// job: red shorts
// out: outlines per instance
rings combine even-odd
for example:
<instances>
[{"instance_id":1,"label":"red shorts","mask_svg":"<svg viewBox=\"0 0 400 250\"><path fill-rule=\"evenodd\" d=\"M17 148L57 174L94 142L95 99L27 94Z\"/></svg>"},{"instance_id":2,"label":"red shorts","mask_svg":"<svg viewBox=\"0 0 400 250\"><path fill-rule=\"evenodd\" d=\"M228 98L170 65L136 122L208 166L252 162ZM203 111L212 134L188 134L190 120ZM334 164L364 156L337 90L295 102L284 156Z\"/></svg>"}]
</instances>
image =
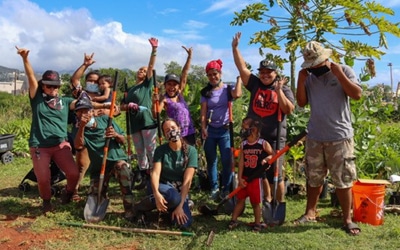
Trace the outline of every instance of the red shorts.
<instances>
[{"instance_id":1,"label":"red shorts","mask_svg":"<svg viewBox=\"0 0 400 250\"><path fill-rule=\"evenodd\" d=\"M251 204L260 204L262 200L262 192L263 194L262 182L261 178L257 178L248 183L247 182L247 186L241 189L237 194L237 199L241 200L246 199L248 196ZM246 179L248 178L243 178Z\"/></svg>"}]
</instances>

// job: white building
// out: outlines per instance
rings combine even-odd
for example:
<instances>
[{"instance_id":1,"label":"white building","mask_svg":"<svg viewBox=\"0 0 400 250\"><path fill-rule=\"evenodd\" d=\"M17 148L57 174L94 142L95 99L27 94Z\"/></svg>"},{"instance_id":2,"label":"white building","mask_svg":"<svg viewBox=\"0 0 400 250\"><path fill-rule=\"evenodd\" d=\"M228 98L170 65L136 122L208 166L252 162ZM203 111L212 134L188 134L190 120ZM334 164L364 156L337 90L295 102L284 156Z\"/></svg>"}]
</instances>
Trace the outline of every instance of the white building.
<instances>
[{"instance_id":1,"label":"white building","mask_svg":"<svg viewBox=\"0 0 400 250\"><path fill-rule=\"evenodd\" d=\"M4 81L0 81L0 91L16 95L20 94L26 91L27 88L25 87L24 89L24 80L19 80L21 79L25 79L25 75L24 73L20 74L18 74L15 72L11 73L7 73L8 77L5 78L8 80Z\"/></svg>"}]
</instances>

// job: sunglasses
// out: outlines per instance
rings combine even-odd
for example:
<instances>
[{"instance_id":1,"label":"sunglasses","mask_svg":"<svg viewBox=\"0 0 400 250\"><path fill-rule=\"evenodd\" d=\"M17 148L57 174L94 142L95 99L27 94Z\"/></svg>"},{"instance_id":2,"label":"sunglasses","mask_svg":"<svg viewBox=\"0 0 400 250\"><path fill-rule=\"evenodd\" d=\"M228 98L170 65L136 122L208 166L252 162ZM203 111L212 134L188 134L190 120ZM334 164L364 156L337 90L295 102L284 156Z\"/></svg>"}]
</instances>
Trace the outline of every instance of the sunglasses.
<instances>
[{"instance_id":1,"label":"sunglasses","mask_svg":"<svg viewBox=\"0 0 400 250\"><path fill-rule=\"evenodd\" d=\"M44 85L45 88L50 89L54 88L55 89L59 89L60 87L61 86L48 85Z\"/></svg>"}]
</instances>

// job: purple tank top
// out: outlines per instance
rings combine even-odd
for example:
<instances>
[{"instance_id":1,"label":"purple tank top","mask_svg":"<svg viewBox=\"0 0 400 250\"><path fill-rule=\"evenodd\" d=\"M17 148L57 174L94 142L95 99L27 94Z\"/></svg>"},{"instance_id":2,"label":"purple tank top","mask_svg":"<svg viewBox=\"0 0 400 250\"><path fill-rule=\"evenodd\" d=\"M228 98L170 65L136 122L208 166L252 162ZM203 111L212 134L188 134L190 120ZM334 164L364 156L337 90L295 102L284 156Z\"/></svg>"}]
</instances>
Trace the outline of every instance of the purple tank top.
<instances>
[{"instance_id":1,"label":"purple tank top","mask_svg":"<svg viewBox=\"0 0 400 250\"><path fill-rule=\"evenodd\" d=\"M181 136L184 137L195 133L195 129L190 114L187 103L185 101L182 95L180 93L178 96L178 101L176 102L172 101L168 96L169 95L165 95L167 105L166 112L168 117L173 119L180 123L181 129Z\"/></svg>"}]
</instances>

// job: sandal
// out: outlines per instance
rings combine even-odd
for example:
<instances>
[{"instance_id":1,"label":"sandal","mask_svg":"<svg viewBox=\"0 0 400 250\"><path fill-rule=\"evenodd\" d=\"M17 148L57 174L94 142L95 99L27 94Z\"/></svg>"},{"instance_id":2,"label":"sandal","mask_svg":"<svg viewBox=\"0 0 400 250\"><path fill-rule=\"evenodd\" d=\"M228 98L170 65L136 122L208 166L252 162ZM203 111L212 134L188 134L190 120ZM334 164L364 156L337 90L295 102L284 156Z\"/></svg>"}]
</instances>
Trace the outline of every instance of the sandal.
<instances>
[{"instance_id":1,"label":"sandal","mask_svg":"<svg viewBox=\"0 0 400 250\"><path fill-rule=\"evenodd\" d=\"M236 228L236 226L237 228L239 224L237 220L231 220L228 226L229 229L232 230Z\"/></svg>"},{"instance_id":2,"label":"sandal","mask_svg":"<svg viewBox=\"0 0 400 250\"><path fill-rule=\"evenodd\" d=\"M73 194L71 199L72 199L73 202L79 202L83 199L77 194Z\"/></svg>"},{"instance_id":3,"label":"sandal","mask_svg":"<svg viewBox=\"0 0 400 250\"><path fill-rule=\"evenodd\" d=\"M342 227L340 228L343 230L348 234L352 236L356 236L360 234L361 230L361 229L356 223L352 222L345 225Z\"/></svg>"},{"instance_id":4,"label":"sandal","mask_svg":"<svg viewBox=\"0 0 400 250\"><path fill-rule=\"evenodd\" d=\"M304 215L301 216L301 217L293 221L293 222L295 225L299 225L311 223L315 223L318 221L314 218L308 218Z\"/></svg>"},{"instance_id":5,"label":"sandal","mask_svg":"<svg viewBox=\"0 0 400 250\"><path fill-rule=\"evenodd\" d=\"M259 224L261 228L267 228L267 224L263 222L262 222ZM256 225L254 221L247 224L249 227L254 227Z\"/></svg>"},{"instance_id":6,"label":"sandal","mask_svg":"<svg viewBox=\"0 0 400 250\"><path fill-rule=\"evenodd\" d=\"M252 231L255 232L259 232L263 229L262 228L261 224L254 224L252 228Z\"/></svg>"}]
</instances>

